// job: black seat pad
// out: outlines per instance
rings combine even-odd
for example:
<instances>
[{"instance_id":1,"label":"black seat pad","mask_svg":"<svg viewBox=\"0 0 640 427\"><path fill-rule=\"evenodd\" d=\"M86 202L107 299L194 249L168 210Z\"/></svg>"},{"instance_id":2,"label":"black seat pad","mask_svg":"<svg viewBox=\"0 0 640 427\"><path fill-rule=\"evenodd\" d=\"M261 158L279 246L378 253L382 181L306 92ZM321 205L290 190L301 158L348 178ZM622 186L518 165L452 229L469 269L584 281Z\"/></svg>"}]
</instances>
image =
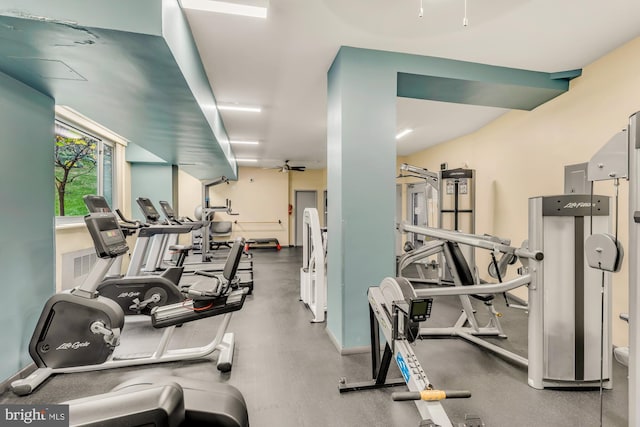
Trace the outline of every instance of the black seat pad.
<instances>
[{"instance_id":1,"label":"black seat pad","mask_svg":"<svg viewBox=\"0 0 640 427\"><path fill-rule=\"evenodd\" d=\"M447 241L446 244L454 264L449 267L456 270L462 286L471 286L475 285L474 277L464 256L457 242ZM469 296L484 302L490 301L494 299L494 294L482 295L472 294Z\"/></svg>"}]
</instances>

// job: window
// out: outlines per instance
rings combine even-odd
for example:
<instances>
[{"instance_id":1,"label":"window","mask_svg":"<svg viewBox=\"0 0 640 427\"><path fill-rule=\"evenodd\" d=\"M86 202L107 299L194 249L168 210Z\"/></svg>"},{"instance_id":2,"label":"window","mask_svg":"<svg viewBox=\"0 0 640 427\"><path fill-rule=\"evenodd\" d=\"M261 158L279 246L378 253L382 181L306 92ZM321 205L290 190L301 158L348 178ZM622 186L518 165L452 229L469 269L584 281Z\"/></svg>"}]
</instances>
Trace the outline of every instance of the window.
<instances>
[{"instance_id":1,"label":"window","mask_svg":"<svg viewBox=\"0 0 640 427\"><path fill-rule=\"evenodd\" d=\"M114 145L75 126L56 120L55 129L54 161L55 171L55 208L56 216L63 217L83 216L88 212L83 201L83 196L89 194L97 194L105 196L110 205L113 206L114 196L114 174L115 154Z\"/></svg>"}]
</instances>

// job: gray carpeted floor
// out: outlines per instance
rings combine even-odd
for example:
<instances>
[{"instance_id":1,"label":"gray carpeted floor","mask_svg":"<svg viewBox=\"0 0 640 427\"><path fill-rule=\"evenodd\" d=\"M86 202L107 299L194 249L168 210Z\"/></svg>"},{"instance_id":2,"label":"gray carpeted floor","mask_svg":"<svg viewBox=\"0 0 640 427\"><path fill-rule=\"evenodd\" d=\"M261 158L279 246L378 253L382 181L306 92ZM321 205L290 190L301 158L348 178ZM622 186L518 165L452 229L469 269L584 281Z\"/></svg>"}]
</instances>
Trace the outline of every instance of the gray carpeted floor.
<instances>
[{"instance_id":1,"label":"gray carpeted floor","mask_svg":"<svg viewBox=\"0 0 640 427\"><path fill-rule=\"evenodd\" d=\"M237 336L233 370L226 374L219 373L211 361L177 363L55 376L30 396L18 397L9 392L0 395L0 403L54 403L107 391L120 383L143 373L163 373L232 384L242 391L247 402L252 427L399 426L419 426L419 416L412 402L392 402L390 389L339 394L338 379L345 376L350 382L370 379L370 354L341 356L327 337L324 324L310 324L311 314L299 300L299 272L301 253L300 249L284 248L280 251L265 249L254 250L255 289L242 310L234 314L229 329ZM453 423L463 421L466 414L479 415L487 426L599 426L599 391L535 390L528 386L526 371L470 344L453 338L417 341L415 350L431 382L437 387L451 389L469 389L473 398L447 401L443 404ZM627 426L627 370L614 362L614 389L604 393L604 426ZM526 357L526 315L523 311L499 307L504 312L503 325L509 338L500 343ZM177 329L175 346L202 345L213 338L219 319L211 318L189 324ZM145 324L126 325L120 353L145 351L158 333ZM457 317L458 309L454 300L437 300L434 309L433 324ZM398 369L392 366L389 377L399 377Z\"/></svg>"}]
</instances>

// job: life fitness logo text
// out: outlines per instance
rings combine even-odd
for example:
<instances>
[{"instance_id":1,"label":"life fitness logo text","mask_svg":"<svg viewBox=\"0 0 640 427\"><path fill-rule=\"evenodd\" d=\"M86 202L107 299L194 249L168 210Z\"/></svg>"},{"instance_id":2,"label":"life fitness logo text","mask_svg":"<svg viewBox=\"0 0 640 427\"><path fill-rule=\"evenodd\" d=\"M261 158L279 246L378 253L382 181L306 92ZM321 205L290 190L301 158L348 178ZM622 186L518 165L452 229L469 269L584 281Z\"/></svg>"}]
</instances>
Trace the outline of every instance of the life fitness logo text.
<instances>
[{"instance_id":1,"label":"life fitness logo text","mask_svg":"<svg viewBox=\"0 0 640 427\"><path fill-rule=\"evenodd\" d=\"M566 204L563 208L566 209L586 208L591 208L589 207L595 206L595 203L585 202L571 202Z\"/></svg>"},{"instance_id":2,"label":"life fitness logo text","mask_svg":"<svg viewBox=\"0 0 640 427\"><path fill-rule=\"evenodd\" d=\"M34 425L43 426L69 426L69 405L1 405L2 409L1 413L4 419L0 419L0 425L5 426Z\"/></svg>"},{"instance_id":3,"label":"life fitness logo text","mask_svg":"<svg viewBox=\"0 0 640 427\"><path fill-rule=\"evenodd\" d=\"M118 295L118 298L130 298L135 297L140 295L140 292L125 292Z\"/></svg>"},{"instance_id":4,"label":"life fitness logo text","mask_svg":"<svg viewBox=\"0 0 640 427\"><path fill-rule=\"evenodd\" d=\"M88 347L90 344L88 341L82 342L77 341L73 343L67 342L68 343L63 343L56 348L56 350L76 350L82 348Z\"/></svg>"}]
</instances>

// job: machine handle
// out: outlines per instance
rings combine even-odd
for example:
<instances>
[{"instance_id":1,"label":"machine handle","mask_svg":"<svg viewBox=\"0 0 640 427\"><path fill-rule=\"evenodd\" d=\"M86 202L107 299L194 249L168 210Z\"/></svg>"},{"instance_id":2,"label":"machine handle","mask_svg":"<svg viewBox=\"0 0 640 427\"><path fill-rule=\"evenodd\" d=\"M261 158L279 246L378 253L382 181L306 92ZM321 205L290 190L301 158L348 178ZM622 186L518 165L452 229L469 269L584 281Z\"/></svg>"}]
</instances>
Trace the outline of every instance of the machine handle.
<instances>
[{"instance_id":1,"label":"machine handle","mask_svg":"<svg viewBox=\"0 0 640 427\"><path fill-rule=\"evenodd\" d=\"M471 392L464 390L424 390L420 392L396 392L392 393L392 400L397 401L421 400L428 401L437 401L454 398L467 398L471 397Z\"/></svg>"}]
</instances>

